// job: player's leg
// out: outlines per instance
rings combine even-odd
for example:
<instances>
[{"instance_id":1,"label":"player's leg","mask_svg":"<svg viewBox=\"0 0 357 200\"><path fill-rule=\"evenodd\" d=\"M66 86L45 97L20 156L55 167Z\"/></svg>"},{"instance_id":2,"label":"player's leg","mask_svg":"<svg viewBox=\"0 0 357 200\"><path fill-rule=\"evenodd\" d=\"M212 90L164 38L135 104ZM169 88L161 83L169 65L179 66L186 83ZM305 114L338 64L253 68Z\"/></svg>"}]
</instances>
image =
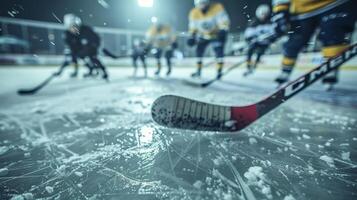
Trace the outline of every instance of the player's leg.
<instances>
[{"instance_id":1,"label":"player's leg","mask_svg":"<svg viewBox=\"0 0 357 200\"><path fill-rule=\"evenodd\" d=\"M296 61L300 52L303 48L308 42L315 31L317 26L318 26L318 22L315 17L304 20L295 21L291 23L292 28L290 32L288 41L284 43L283 48L283 55L284 55L282 63L282 69L281 73L275 80L278 84L282 84L288 82L292 73L294 66L295 68Z\"/></svg>"},{"instance_id":2,"label":"player's leg","mask_svg":"<svg viewBox=\"0 0 357 200\"><path fill-rule=\"evenodd\" d=\"M88 56L90 61L93 65L93 68L97 70L100 70L102 73L102 78L106 80L108 80L108 74L106 70L106 68L101 62L98 58L96 54L92 54Z\"/></svg>"},{"instance_id":3,"label":"player's leg","mask_svg":"<svg viewBox=\"0 0 357 200\"><path fill-rule=\"evenodd\" d=\"M221 79L224 65L224 52L225 44L223 42L219 41L213 41L212 44L216 57L217 69L217 79Z\"/></svg>"},{"instance_id":4,"label":"player's leg","mask_svg":"<svg viewBox=\"0 0 357 200\"><path fill-rule=\"evenodd\" d=\"M135 77L137 74L138 65L137 67L137 61L139 57L137 54L133 54L132 56L132 60L134 69L133 76Z\"/></svg>"},{"instance_id":5,"label":"player's leg","mask_svg":"<svg viewBox=\"0 0 357 200\"><path fill-rule=\"evenodd\" d=\"M158 48L155 54L155 57L157 61L157 72L156 70L155 75L159 75L161 71L162 65L161 65L162 49L160 49Z\"/></svg>"},{"instance_id":6,"label":"player's leg","mask_svg":"<svg viewBox=\"0 0 357 200\"><path fill-rule=\"evenodd\" d=\"M262 57L265 53L268 48L268 46L266 45L259 45L258 49L257 47L256 55L257 53L256 57L255 64L254 62L253 69L255 70L260 62Z\"/></svg>"},{"instance_id":7,"label":"player's leg","mask_svg":"<svg viewBox=\"0 0 357 200\"><path fill-rule=\"evenodd\" d=\"M198 60L197 61L197 71L190 76L194 77L201 77L201 73L203 65L203 57L206 49L209 43L209 41L205 39L200 38L198 41L196 48L196 56Z\"/></svg>"},{"instance_id":8,"label":"player's leg","mask_svg":"<svg viewBox=\"0 0 357 200\"><path fill-rule=\"evenodd\" d=\"M144 70L144 77L147 77L147 69L146 58L145 54L142 54L139 56L143 66Z\"/></svg>"},{"instance_id":9,"label":"player's leg","mask_svg":"<svg viewBox=\"0 0 357 200\"><path fill-rule=\"evenodd\" d=\"M90 61L89 57L85 57L83 58L82 56L82 60L84 61L86 68L87 66L88 72L83 75L84 78L86 78L94 76L93 73L95 69L95 67L91 60Z\"/></svg>"},{"instance_id":10,"label":"player's leg","mask_svg":"<svg viewBox=\"0 0 357 200\"><path fill-rule=\"evenodd\" d=\"M71 64L72 59L72 55L70 54L66 54L65 56L65 60L62 64L59 69L55 74L54 72L54 75L59 76L63 73L64 69Z\"/></svg>"},{"instance_id":11,"label":"player's leg","mask_svg":"<svg viewBox=\"0 0 357 200\"><path fill-rule=\"evenodd\" d=\"M244 72L243 76L247 76L251 74L253 71L253 66L254 62L253 64L252 59L254 53L256 49L256 45L254 44L251 45L250 44L248 49L247 56L247 70L248 71Z\"/></svg>"},{"instance_id":12,"label":"player's leg","mask_svg":"<svg viewBox=\"0 0 357 200\"><path fill-rule=\"evenodd\" d=\"M357 16L356 11L353 11L354 7L352 1L350 1L324 14L321 18L320 30L319 39L322 41L323 45L322 51L323 55L326 59L336 56L348 47L350 43L351 33L353 32ZM338 83L338 71L340 70L336 70L328 74L324 77L323 82L328 90L332 89L334 85Z\"/></svg>"},{"instance_id":13,"label":"player's leg","mask_svg":"<svg viewBox=\"0 0 357 200\"><path fill-rule=\"evenodd\" d=\"M74 70L72 74L71 75L72 79L73 78L78 76L78 67L79 69L78 60L78 56L73 54L72 55L72 62L74 65Z\"/></svg>"},{"instance_id":14,"label":"player's leg","mask_svg":"<svg viewBox=\"0 0 357 200\"><path fill-rule=\"evenodd\" d=\"M173 50L167 50L165 53L165 57L167 64L168 70L166 75L169 76L171 74L172 68L172 64L171 60L173 56Z\"/></svg>"}]
</instances>

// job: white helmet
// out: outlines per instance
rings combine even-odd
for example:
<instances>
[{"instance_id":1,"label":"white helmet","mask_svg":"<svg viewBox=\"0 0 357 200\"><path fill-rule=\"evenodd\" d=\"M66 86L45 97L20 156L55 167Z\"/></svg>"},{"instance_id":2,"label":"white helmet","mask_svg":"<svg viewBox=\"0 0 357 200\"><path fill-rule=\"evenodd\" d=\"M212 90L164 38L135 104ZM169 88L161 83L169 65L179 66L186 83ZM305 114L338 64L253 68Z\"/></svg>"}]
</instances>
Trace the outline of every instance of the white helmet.
<instances>
[{"instance_id":1,"label":"white helmet","mask_svg":"<svg viewBox=\"0 0 357 200\"><path fill-rule=\"evenodd\" d=\"M161 22L160 18L159 18L155 16L151 17L151 23L155 25L158 24L162 23Z\"/></svg>"},{"instance_id":2,"label":"white helmet","mask_svg":"<svg viewBox=\"0 0 357 200\"><path fill-rule=\"evenodd\" d=\"M195 0L194 3L195 7L201 8L207 6L210 2L210 0Z\"/></svg>"},{"instance_id":3,"label":"white helmet","mask_svg":"<svg viewBox=\"0 0 357 200\"><path fill-rule=\"evenodd\" d=\"M136 39L133 41L133 44L135 47L139 47L141 45L142 41L140 39Z\"/></svg>"},{"instance_id":4,"label":"white helmet","mask_svg":"<svg viewBox=\"0 0 357 200\"><path fill-rule=\"evenodd\" d=\"M81 19L77 16L73 14L66 14L64 17L64 18L63 22L66 28L68 29L74 26L77 27L79 27L82 23Z\"/></svg>"},{"instance_id":5,"label":"white helmet","mask_svg":"<svg viewBox=\"0 0 357 200\"><path fill-rule=\"evenodd\" d=\"M261 20L263 20L267 18L268 17L269 17L271 10L270 11L270 6L266 4L263 4L259 6L256 11L256 17Z\"/></svg>"}]
</instances>

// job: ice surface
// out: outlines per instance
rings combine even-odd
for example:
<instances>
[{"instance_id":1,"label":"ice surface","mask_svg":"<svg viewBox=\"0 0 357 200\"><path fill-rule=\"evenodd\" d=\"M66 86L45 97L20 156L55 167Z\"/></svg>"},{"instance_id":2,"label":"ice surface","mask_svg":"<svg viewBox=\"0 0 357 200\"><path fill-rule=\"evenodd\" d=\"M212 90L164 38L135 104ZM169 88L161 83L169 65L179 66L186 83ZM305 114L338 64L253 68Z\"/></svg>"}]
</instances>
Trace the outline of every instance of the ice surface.
<instances>
[{"instance_id":1,"label":"ice surface","mask_svg":"<svg viewBox=\"0 0 357 200\"><path fill-rule=\"evenodd\" d=\"M284 197L284 200L295 200L295 198L291 195L287 195L289 196Z\"/></svg>"},{"instance_id":2,"label":"ice surface","mask_svg":"<svg viewBox=\"0 0 357 200\"><path fill-rule=\"evenodd\" d=\"M331 167L335 167L334 160L334 159L328 156L324 155L319 158L324 161Z\"/></svg>"},{"instance_id":3,"label":"ice surface","mask_svg":"<svg viewBox=\"0 0 357 200\"><path fill-rule=\"evenodd\" d=\"M49 194L52 194L54 191L53 187L49 186L46 186L45 189Z\"/></svg>"},{"instance_id":4,"label":"ice surface","mask_svg":"<svg viewBox=\"0 0 357 200\"><path fill-rule=\"evenodd\" d=\"M231 200L278 199L286 200L303 199L357 199L357 111L357 73L353 71L343 72L341 76L341 83L336 90L329 93L324 92L319 83L239 133L227 134L176 130L160 127L153 122L150 115L151 103L159 96L165 94L177 94L209 102L234 105L244 105L255 102L267 95L276 87L271 83L278 71L260 70L254 75L246 79L242 78L243 70L237 70L220 82L206 89L195 88L184 84L179 80L185 75L189 75L194 69L174 69L174 78L129 78L132 69L118 68L110 69L112 80L109 84L97 79L69 79L67 75L55 81L34 96L20 97L15 94L17 89L30 87L45 79L54 69L37 67L17 68L0 68L1 89L0 96L0 199L109 199L218 199ZM205 69L203 75L213 77L215 72Z\"/></svg>"},{"instance_id":5,"label":"ice surface","mask_svg":"<svg viewBox=\"0 0 357 200\"><path fill-rule=\"evenodd\" d=\"M250 167L246 173L244 173L244 176L247 180L247 182L249 185L258 187L260 191L266 198L271 199L272 199L271 188L268 182L266 175L263 171L263 168L259 166L252 166L254 167Z\"/></svg>"},{"instance_id":6,"label":"ice surface","mask_svg":"<svg viewBox=\"0 0 357 200\"><path fill-rule=\"evenodd\" d=\"M1 168L0 171L0 176L4 176L8 175L8 170L9 172L8 168Z\"/></svg>"}]
</instances>

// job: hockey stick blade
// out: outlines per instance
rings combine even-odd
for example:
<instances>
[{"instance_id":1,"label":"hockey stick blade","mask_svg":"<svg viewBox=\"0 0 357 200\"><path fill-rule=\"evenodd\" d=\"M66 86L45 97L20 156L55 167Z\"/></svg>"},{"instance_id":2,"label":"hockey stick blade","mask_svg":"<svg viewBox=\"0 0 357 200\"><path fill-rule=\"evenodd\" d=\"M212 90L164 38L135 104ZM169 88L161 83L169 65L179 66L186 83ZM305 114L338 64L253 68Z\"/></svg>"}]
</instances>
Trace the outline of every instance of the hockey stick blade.
<instances>
[{"instance_id":1,"label":"hockey stick blade","mask_svg":"<svg viewBox=\"0 0 357 200\"><path fill-rule=\"evenodd\" d=\"M36 93L49 83L54 77L57 77L53 74L44 81L41 84L34 88L30 89L20 89L16 92L20 95L32 95Z\"/></svg>"},{"instance_id":2,"label":"hockey stick blade","mask_svg":"<svg viewBox=\"0 0 357 200\"><path fill-rule=\"evenodd\" d=\"M152 117L154 121L160 125L171 128L202 131L233 132L240 131L294 96L329 73L337 69L352 58L357 55L357 44L353 44L346 50L339 55L326 61L326 62L307 73L280 89L270 96L263 100L255 104L241 107L237 106L226 106L210 104L182 97L170 95L163 96L159 98L153 103L152 110Z\"/></svg>"},{"instance_id":3,"label":"hockey stick blade","mask_svg":"<svg viewBox=\"0 0 357 200\"><path fill-rule=\"evenodd\" d=\"M185 129L205 131L233 131L229 123L230 117L230 107L224 106L214 105L185 98L171 95L167 95L159 98L155 101L152 107L152 116L155 122L163 126L171 128Z\"/></svg>"}]
</instances>

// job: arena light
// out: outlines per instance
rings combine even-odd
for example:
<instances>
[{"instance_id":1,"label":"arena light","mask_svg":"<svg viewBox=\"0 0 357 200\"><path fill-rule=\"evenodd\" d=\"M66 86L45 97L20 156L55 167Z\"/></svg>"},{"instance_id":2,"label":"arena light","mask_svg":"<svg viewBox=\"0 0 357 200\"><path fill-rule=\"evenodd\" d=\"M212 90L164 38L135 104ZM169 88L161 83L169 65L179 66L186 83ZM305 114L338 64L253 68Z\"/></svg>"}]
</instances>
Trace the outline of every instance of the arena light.
<instances>
[{"instance_id":1,"label":"arena light","mask_svg":"<svg viewBox=\"0 0 357 200\"><path fill-rule=\"evenodd\" d=\"M154 1L155 0L138 0L138 5L141 7L145 7L149 8L153 7Z\"/></svg>"}]
</instances>

